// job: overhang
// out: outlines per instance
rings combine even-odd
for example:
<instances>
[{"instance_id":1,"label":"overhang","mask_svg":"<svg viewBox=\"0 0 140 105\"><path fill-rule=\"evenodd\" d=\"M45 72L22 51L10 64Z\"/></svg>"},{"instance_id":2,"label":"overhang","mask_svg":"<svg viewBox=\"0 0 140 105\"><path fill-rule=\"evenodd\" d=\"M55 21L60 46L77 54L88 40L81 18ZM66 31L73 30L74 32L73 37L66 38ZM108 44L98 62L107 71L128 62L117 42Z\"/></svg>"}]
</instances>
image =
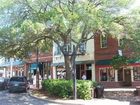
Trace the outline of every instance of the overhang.
<instances>
[{"instance_id":1,"label":"overhang","mask_svg":"<svg viewBox=\"0 0 140 105\"><path fill-rule=\"evenodd\" d=\"M93 64L94 62L94 60L90 60L86 61L78 61L74 62L78 65L79 64ZM57 63L52 63L52 66L64 66L65 65L64 62L61 62Z\"/></svg>"}]
</instances>

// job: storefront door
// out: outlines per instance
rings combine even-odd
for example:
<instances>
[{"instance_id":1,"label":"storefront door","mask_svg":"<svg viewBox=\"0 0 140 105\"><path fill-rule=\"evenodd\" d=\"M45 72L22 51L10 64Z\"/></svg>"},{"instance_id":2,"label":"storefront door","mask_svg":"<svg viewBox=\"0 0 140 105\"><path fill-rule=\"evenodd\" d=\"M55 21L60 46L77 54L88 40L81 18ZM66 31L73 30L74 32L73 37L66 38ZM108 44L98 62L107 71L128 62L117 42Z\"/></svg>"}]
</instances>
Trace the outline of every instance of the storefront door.
<instances>
[{"instance_id":1,"label":"storefront door","mask_svg":"<svg viewBox=\"0 0 140 105\"><path fill-rule=\"evenodd\" d=\"M124 86L131 86L132 85L131 78L131 70L127 69L125 69L124 72Z\"/></svg>"}]
</instances>

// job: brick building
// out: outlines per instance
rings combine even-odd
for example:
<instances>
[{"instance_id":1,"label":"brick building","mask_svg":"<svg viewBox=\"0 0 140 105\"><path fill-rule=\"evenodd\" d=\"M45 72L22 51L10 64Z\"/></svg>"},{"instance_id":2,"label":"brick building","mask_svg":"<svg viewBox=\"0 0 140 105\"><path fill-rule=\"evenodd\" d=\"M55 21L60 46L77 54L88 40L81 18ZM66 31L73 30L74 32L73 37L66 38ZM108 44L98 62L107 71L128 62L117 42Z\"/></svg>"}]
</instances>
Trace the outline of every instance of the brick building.
<instances>
[{"instance_id":1,"label":"brick building","mask_svg":"<svg viewBox=\"0 0 140 105\"><path fill-rule=\"evenodd\" d=\"M117 39L110 36L96 36L95 41L95 59L96 77L96 81L103 83L105 87L121 87L126 86L135 87L139 82L140 84L140 63L138 62L129 63L128 65L117 70L114 69L111 65L112 60L113 56L118 55L126 56L127 57L131 57L131 52L130 50L126 48L124 49L120 49L120 45L122 41Z\"/></svg>"},{"instance_id":2,"label":"brick building","mask_svg":"<svg viewBox=\"0 0 140 105\"><path fill-rule=\"evenodd\" d=\"M26 64L28 71L28 73L27 73L30 78L31 75L35 75L37 70L37 68L39 68L39 72L42 78L48 78L51 74L51 78L53 78L52 71L52 66L51 68L52 60L52 54L50 53L39 53L38 56L38 65L37 62L37 54L36 53L32 53L30 57L27 59L26 60Z\"/></svg>"}]
</instances>

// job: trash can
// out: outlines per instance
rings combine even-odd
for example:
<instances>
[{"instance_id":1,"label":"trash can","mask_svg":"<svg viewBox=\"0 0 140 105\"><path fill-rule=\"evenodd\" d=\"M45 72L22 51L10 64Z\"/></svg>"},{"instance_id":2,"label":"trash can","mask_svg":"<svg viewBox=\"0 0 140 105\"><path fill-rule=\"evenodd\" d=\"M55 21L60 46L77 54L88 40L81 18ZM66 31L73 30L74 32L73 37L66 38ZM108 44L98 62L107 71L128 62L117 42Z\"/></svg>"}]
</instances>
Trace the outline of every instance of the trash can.
<instances>
[{"instance_id":1,"label":"trash can","mask_svg":"<svg viewBox=\"0 0 140 105\"><path fill-rule=\"evenodd\" d=\"M97 84L94 90L94 98L103 98L104 88L105 87L101 84Z\"/></svg>"}]
</instances>

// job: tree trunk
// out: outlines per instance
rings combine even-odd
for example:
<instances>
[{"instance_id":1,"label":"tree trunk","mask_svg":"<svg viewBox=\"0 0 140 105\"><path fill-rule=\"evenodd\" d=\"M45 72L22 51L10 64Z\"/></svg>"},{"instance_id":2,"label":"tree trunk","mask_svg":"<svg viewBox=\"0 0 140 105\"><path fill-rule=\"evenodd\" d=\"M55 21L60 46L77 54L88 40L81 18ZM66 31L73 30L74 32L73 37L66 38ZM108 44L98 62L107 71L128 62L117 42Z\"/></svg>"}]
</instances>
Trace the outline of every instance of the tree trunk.
<instances>
[{"instance_id":1,"label":"tree trunk","mask_svg":"<svg viewBox=\"0 0 140 105\"><path fill-rule=\"evenodd\" d=\"M72 69L70 58L72 57L68 56L64 56L65 64L66 74L66 78L67 80L72 79L72 70L71 67Z\"/></svg>"}]
</instances>

